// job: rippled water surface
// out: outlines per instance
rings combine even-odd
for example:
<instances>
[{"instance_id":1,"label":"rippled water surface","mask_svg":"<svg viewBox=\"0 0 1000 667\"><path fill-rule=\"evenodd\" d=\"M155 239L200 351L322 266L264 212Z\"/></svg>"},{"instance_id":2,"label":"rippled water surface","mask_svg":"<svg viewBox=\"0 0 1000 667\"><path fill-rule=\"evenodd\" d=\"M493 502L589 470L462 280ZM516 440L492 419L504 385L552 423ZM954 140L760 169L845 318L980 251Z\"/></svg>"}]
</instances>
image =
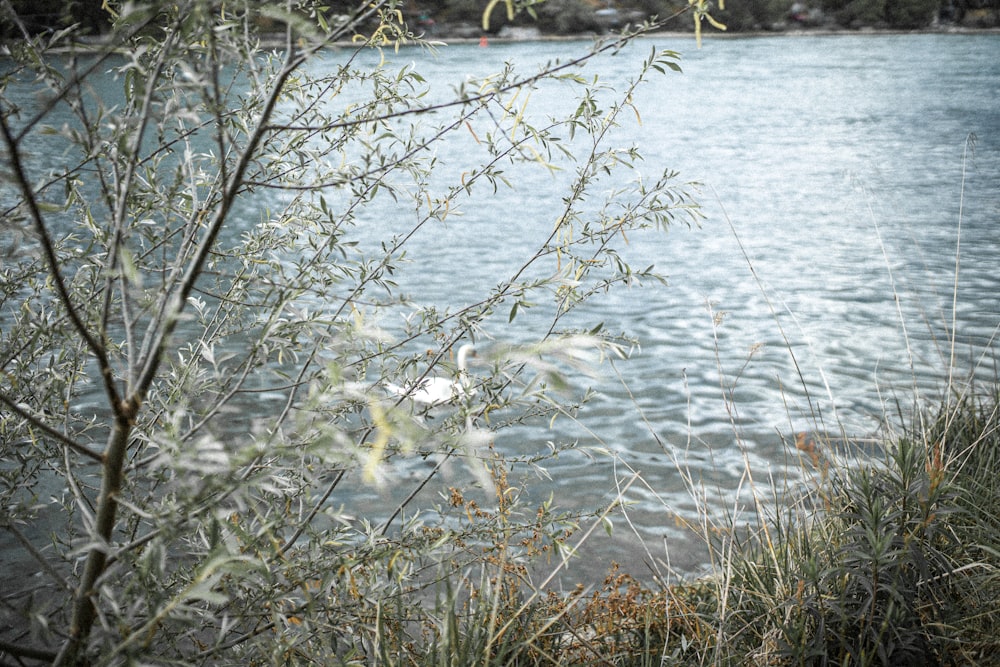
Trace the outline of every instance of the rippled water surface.
<instances>
[{"instance_id":1,"label":"rippled water surface","mask_svg":"<svg viewBox=\"0 0 1000 667\"><path fill-rule=\"evenodd\" d=\"M647 38L586 70L620 91L652 48L681 51L684 73L655 77L635 94L638 115L627 115L611 141L639 146L644 157L639 169L651 179L665 168L677 169L680 181L700 181L703 225L634 235L619 250L635 268L653 264L670 279L667 287L651 284L596 297L576 318L635 336L640 346L629 359L602 367L599 377L580 379L598 393L574 421L500 433L495 446L513 455L545 452L548 441L577 441L581 449L602 448L617 456L569 452L546 464L550 478L534 481L531 493L568 509L594 509L614 496L617 481L642 472L627 495L629 518L654 557L686 570L703 559L681 522L749 508L751 484L797 476L798 462L788 442L796 432L824 430L859 438L873 434L888 404L912 405L914 393L937 397L954 354L956 374L964 378L977 365L988 378L996 371L992 344L1000 320L997 267L1000 246L1000 36L846 35L707 40L699 51L691 38ZM517 268L552 228L568 177L539 169L522 173L516 193L503 188L412 240L409 263L394 276L417 303L456 307L476 300ZM526 72L542 61L571 58L587 46L581 42L451 45L434 57L415 50L389 54L391 67L411 60L430 85L430 99L445 98L450 85L494 71L509 60ZM356 240L370 244L410 224L404 210L373 207L360 213ZM593 549L603 558L634 561L646 556L620 517L615 540L595 540ZM476 148L469 137L437 151L441 181L461 174L463 154ZM533 123L572 108L572 96L539 92L531 99ZM391 492L358 487L344 504L395 507ZM489 332L499 341L524 339L531 314Z\"/></svg>"},{"instance_id":2,"label":"rippled water surface","mask_svg":"<svg viewBox=\"0 0 1000 667\"><path fill-rule=\"evenodd\" d=\"M650 176L664 167L676 168L683 179L701 181L706 219L699 229L677 228L632 239L621 251L637 268L652 263L669 276L669 287L640 287L595 300L584 310L591 319L637 336L642 350L593 383L600 395L580 415L585 427L500 436L497 446L528 452L561 437L611 449L643 476L630 493L630 516L657 556L684 566L686 541L672 517L697 518L695 497L702 494L714 514L749 506L747 468L758 484L799 466L786 444L799 431L825 430L858 438L874 434L887 407L939 396L953 354L956 374L964 378L978 365L984 378L995 372L992 344L1000 318L997 267L1000 233L1000 37L921 35L877 36L842 35L709 40L700 51L686 38L648 39L597 66L602 78L620 87L652 47L682 51L684 74L656 78L635 97L642 121L627 123L615 138L640 145ZM538 176L528 194L498 194L493 206L477 209L428 243L412 288L429 300L460 301L462 289L481 291L497 282L552 223L552 199L561 195L557 180ZM443 78L484 73L503 59L520 64L570 56L578 45L545 43L446 48L428 71ZM540 496L551 490L563 505L591 508L614 491L610 462L569 455L548 466L553 480L541 483ZM641 553L623 543L606 545L612 557L628 560ZM629 474L620 462L613 471L621 479ZM436 264L442 273L428 276L425 268Z\"/></svg>"}]
</instances>

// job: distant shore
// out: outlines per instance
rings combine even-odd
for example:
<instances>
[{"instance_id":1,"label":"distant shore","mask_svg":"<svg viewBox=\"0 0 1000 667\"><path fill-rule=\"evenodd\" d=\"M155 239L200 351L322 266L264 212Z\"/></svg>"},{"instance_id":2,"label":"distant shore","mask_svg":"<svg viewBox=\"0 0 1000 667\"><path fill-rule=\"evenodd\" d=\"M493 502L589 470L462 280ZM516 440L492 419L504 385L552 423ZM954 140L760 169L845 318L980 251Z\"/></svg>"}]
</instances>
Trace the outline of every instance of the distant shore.
<instances>
[{"instance_id":1,"label":"distant shore","mask_svg":"<svg viewBox=\"0 0 1000 667\"><path fill-rule=\"evenodd\" d=\"M752 39L770 37L854 36L863 35L871 37L916 34L937 34L961 36L980 35L1000 35L1000 28L973 28L950 25L943 25L919 29L845 28L792 28L777 30L721 31L710 28L704 29L701 34L703 40L726 39ZM600 34L591 32L568 34L554 34L528 29L518 29L505 33L476 36L451 35L446 32L432 35L420 35L422 42L443 46L465 44L500 44L534 42L565 42L586 40L611 39L615 37L615 33ZM644 34L641 38L695 39L694 31L663 30ZM285 43L282 35L263 36L262 42L266 48L281 48ZM334 48L349 48L358 46L359 42L339 41L329 44ZM415 41L409 43L415 46L419 43Z\"/></svg>"},{"instance_id":2,"label":"distant shore","mask_svg":"<svg viewBox=\"0 0 1000 667\"><path fill-rule=\"evenodd\" d=\"M1000 28L970 28L951 26L944 26L935 28L913 29L908 30L868 28L853 29L843 28L792 28L780 30L723 31L707 28L701 32L702 39L728 39L785 36L835 36L864 35L879 36L915 34L946 34L959 35L1000 34ZM538 32L535 36L527 37L496 35L487 35L488 41L509 42L541 40L548 41L570 41L613 37L614 33L599 34L593 33L584 33L565 35L549 34ZM694 38L695 32L691 31L658 31L647 33L644 37ZM427 38L430 41L445 41L449 43L477 43L481 38L469 37L449 37L441 35Z\"/></svg>"},{"instance_id":3,"label":"distant shore","mask_svg":"<svg viewBox=\"0 0 1000 667\"><path fill-rule=\"evenodd\" d=\"M943 24L919 29L898 29L867 27L856 28L834 27L790 27L782 29L760 30L722 31L707 27L701 33L702 40L727 39L748 39L774 37L849 36L856 35L883 36L917 34L937 34L963 36L978 35L1000 35L1000 27L977 28L952 24ZM414 45L425 43L437 45L516 43L539 41L549 42L612 39L617 35L613 32L602 33L586 32L567 34L545 33L531 26L518 26L493 34L469 35L467 29L450 33L445 25L435 33L419 35L421 42L413 41L407 43ZM694 30L661 30L643 34L642 38L694 39ZM280 33L261 33L261 46L270 49L281 49L285 44L285 36ZM105 43L106 35L78 41L74 48L91 46L97 48ZM330 48L346 48L359 47L360 42L343 40L329 43ZM8 55L6 45L0 45L0 56ZM54 51L69 51L72 47L60 46Z\"/></svg>"},{"instance_id":4,"label":"distant shore","mask_svg":"<svg viewBox=\"0 0 1000 667\"><path fill-rule=\"evenodd\" d=\"M721 31L706 27L701 34L703 40L722 39L746 39L772 37L852 36L860 35L883 36L917 34L938 34L962 36L991 34L1000 36L1000 27L980 28L944 24L920 29L897 29L866 27L854 29L822 27L810 28L798 27L776 30ZM449 34L445 29L434 35L420 35L421 40L431 43L441 43L445 45L487 43L516 43L536 41L556 42L595 39L612 39L616 34L612 32L601 34L590 32L567 34L550 34L526 26L499 33L473 36L462 34ZM663 30L644 34L642 38L694 38L694 31ZM357 46L357 42L337 42L331 46L344 47ZM277 38L268 44L273 47L280 46L283 42Z\"/></svg>"}]
</instances>

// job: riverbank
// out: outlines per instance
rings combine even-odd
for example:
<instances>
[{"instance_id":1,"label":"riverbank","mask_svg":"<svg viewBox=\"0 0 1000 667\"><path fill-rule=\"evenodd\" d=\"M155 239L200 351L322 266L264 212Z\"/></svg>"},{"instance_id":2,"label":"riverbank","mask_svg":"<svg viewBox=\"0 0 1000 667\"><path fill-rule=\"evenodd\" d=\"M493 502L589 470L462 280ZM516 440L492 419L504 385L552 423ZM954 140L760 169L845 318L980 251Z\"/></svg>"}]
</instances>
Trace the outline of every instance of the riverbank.
<instances>
[{"instance_id":1,"label":"riverbank","mask_svg":"<svg viewBox=\"0 0 1000 667\"><path fill-rule=\"evenodd\" d=\"M977 35L1000 35L1000 27L976 27L951 23L938 23L922 28L905 29L871 26L846 27L835 25L809 26L792 22L772 26L768 28L719 30L707 25L701 31L702 40L733 39L748 39L781 36L786 37L848 36L868 35L874 37L885 36L923 34L966 36ZM481 25L465 22L453 23L433 23L433 30L415 31L416 37L423 42L438 45L477 44L482 45L539 41L552 42L568 42L584 40L613 39L616 31L585 31L562 34L547 32L532 24L507 25L491 33L483 32ZM689 29L657 29L646 34L646 38L694 39L695 33L693 26ZM283 48L287 37L279 30L261 30L261 45L267 49ZM106 35L95 35L79 39L71 48L64 45L57 46L54 50L74 50L87 47L100 48L106 45ZM362 43L356 40L344 40L329 43L332 48L355 48ZM9 55L9 45L0 44L0 55ZM404 45L408 42L404 38L400 43Z\"/></svg>"},{"instance_id":2,"label":"riverbank","mask_svg":"<svg viewBox=\"0 0 1000 667\"><path fill-rule=\"evenodd\" d=\"M749 39L775 37L859 36L866 35L874 37L899 35L926 34L965 36L980 35L1000 35L1000 28L968 28L956 26L940 26L931 28L910 30L865 28L856 29L838 28L791 28L783 30L721 31L707 28L701 35L703 40L727 39ZM436 35L424 38L431 42L443 44L479 44L485 46L495 43L513 43L537 41L556 42L568 42L589 39L611 39L614 34L583 33L568 35L545 34L535 29L520 29L487 36ZM657 30L646 34L646 38L695 39L694 31ZM336 45L342 47L356 46L357 42L341 42ZM275 40L271 44L280 45L280 40Z\"/></svg>"},{"instance_id":3,"label":"riverbank","mask_svg":"<svg viewBox=\"0 0 1000 667\"><path fill-rule=\"evenodd\" d=\"M726 31L707 29L700 34L702 41L754 39L781 37L791 38L869 36L873 38L901 35L925 34L963 36L986 35L1000 35L1000 28L966 28L954 26L939 26L932 28L909 30L864 28L860 29L804 28L782 30ZM495 35L466 36L462 33L451 35L418 36L421 41L402 41L396 46L427 44L437 47L446 47L450 45L478 45L485 48L491 45L539 42L578 42L584 40L606 40L615 38L614 33L582 33L566 35L547 34L535 29L523 29L501 31ZM689 39L694 43L695 35L693 31L657 30L644 34L643 39ZM281 49L285 44L284 36L276 34L262 38L262 47L270 49ZM337 41L330 44L330 48L341 49L359 48L359 41Z\"/></svg>"},{"instance_id":4,"label":"riverbank","mask_svg":"<svg viewBox=\"0 0 1000 667\"><path fill-rule=\"evenodd\" d=\"M705 28L701 34L702 39L738 39L783 36L795 37L812 36L852 36L860 35L883 36L917 34L969 35L1000 34L1000 27L990 28L973 28L948 24L916 29L900 29L864 27L854 29L833 27L811 28L792 26L783 29L728 31L720 31L713 28ZM572 34L550 34L529 26L500 30L497 34L485 36L485 43L497 42L550 41L555 42L614 37L614 33L585 32ZM431 35L420 35L425 40L450 44L484 43L484 35L470 34L470 30L462 29L454 32L438 31ZM651 37L692 38L696 35L693 30L656 30L646 35ZM352 44L345 41L344 46Z\"/></svg>"}]
</instances>

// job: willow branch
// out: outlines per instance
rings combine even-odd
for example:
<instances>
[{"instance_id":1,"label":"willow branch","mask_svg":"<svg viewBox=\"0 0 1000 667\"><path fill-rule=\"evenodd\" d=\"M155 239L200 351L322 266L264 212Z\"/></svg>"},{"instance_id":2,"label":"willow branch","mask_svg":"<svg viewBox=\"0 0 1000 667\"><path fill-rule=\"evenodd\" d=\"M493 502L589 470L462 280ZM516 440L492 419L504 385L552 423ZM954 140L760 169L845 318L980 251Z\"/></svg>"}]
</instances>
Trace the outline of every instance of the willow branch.
<instances>
[{"instance_id":1,"label":"willow branch","mask_svg":"<svg viewBox=\"0 0 1000 667\"><path fill-rule=\"evenodd\" d=\"M73 450L99 463L103 461L103 455L76 441L66 434L49 425L40 417L21 403L15 400L4 392L0 391L0 401L15 413L27 421L33 426Z\"/></svg>"},{"instance_id":2,"label":"willow branch","mask_svg":"<svg viewBox=\"0 0 1000 667\"><path fill-rule=\"evenodd\" d=\"M94 597L98 580L106 569L118 506L117 496L121 488L129 439L140 407L155 377L168 342L195 282L199 276L242 186L242 179L265 133L263 127L273 113L286 81L305 60L304 56L290 49L284 66L277 76L263 108L257 125L232 172L215 213L175 289L166 314L145 359L138 360L142 369L125 402L118 403L113 427L105 451L93 538L101 542L90 549L78 587L68 636L54 662L58 665L66 665L75 661L97 618L98 611Z\"/></svg>"},{"instance_id":3,"label":"willow branch","mask_svg":"<svg viewBox=\"0 0 1000 667\"><path fill-rule=\"evenodd\" d=\"M6 114L0 112L0 131L9 156L8 160L16 185L20 190L31 221L40 242L59 301L65 309L76 331L84 340L97 361L106 393L115 411L119 410L121 401L119 393L114 383L113 373L105 347L89 330L77 310L59 268L59 262L54 245L40 211L37 200L28 180L21 158L18 142L14 137L7 122Z\"/></svg>"},{"instance_id":4,"label":"willow branch","mask_svg":"<svg viewBox=\"0 0 1000 667\"><path fill-rule=\"evenodd\" d=\"M14 535L14 536L36 561L39 565L64 591L71 591L72 587L69 583L44 556L16 526L8 522L3 527Z\"/></svg>"},{"instance_id":5,"label":"willow branch","mask_svg":"<svg viewBox=\"0 0 1000 667\"><path fill-rule=\"evenodd\" d=\"M481 93L446 102L401 110L372 117L343 120L321 125L297 125L293 124L269 125L266 129L273 132L298 131L325 131L343 129L417 115L433 113L454 107L486 102L496 96L532 85L566 70L580 67L601 54L618 51L637 37L652 31L662 23L658 22L629 33L624 34L611 41L596 45L590 52L562 63L544 69L536 74Z\"/></svg>"},{"instance_id":6,"label":"willow branch","mask_svg":"<svg viewBox=\"0 0 1000 667\"><path fill-rule=\"evenodd\" d=\"M132 130L126 154L127 161L124 174L117 180L114 207L113 234L109 249L108 270L104 290L104 302L102 308L102 332L106 330L110 316L112 297L112 283L117 279L121 289L123 319L126 329L126 341L130 368L134 356L134 340L129 314L128 278L124 267L120 261L120 254L124 239L126 219L129 210L128 201L137 168L140 161L139 155L145 133L150 121L156 83L162 72L166 56L170 52L179 31L175 30L169 32L160 50L155 64L151 69L146 80L146 88L138 118L138 126ZM127 375L130 382L134 376L131 367Z\"/></svg>"},{"instance_id":7,"label":"willow branch","mask_svg":"<svg viewBox=\"0 0 1000 667\"><path fill-rule=\"evenodd\" d=\"M305 56L290 50L286 63L276 77L274 85L266 101L257 124L238 160L225 187L216 211L183 274L169 304L166 318L155 335L148 353L142 362L142 369L138 376L137 384L133 389L133 396L140 400L145 396L157 372L167 341L175 329L178 319L191 292L204 267L205 263L224 224L235 200L243 185L242 179L266 133L265 125L273 114L285 83L292 74L305 60Z\"/></svg>"}]
</instances>

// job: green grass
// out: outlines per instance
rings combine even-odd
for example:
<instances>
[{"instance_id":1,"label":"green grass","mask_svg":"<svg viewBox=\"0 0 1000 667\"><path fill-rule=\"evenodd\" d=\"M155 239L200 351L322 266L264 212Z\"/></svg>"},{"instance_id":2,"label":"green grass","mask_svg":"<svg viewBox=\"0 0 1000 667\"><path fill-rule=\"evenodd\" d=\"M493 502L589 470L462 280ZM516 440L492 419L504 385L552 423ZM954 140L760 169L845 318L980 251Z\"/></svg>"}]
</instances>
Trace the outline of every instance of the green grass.
<instances>
[{"instance_id":1,"label":"green grass","mask_svg":"<svg viewBox=\"0 0 1000 667\"><path fill-rule=\"evenodd\" d=\"M828 443L797 441L817 473L802 503L791 504L782 516L760 521L758 528L719 554L714 576L654 590L615 568L595 591L554 595L528 584L520 568L495 559L484 566L478 581L444 581L422 622L413 625L383 622L372 626L380 664L419 665L931 665L1000 664L1000 478L1000 420L996 388L980 394L955 397L886 434L882 458L847 464L831 455Z\"/></svg>"}]
</instances>

